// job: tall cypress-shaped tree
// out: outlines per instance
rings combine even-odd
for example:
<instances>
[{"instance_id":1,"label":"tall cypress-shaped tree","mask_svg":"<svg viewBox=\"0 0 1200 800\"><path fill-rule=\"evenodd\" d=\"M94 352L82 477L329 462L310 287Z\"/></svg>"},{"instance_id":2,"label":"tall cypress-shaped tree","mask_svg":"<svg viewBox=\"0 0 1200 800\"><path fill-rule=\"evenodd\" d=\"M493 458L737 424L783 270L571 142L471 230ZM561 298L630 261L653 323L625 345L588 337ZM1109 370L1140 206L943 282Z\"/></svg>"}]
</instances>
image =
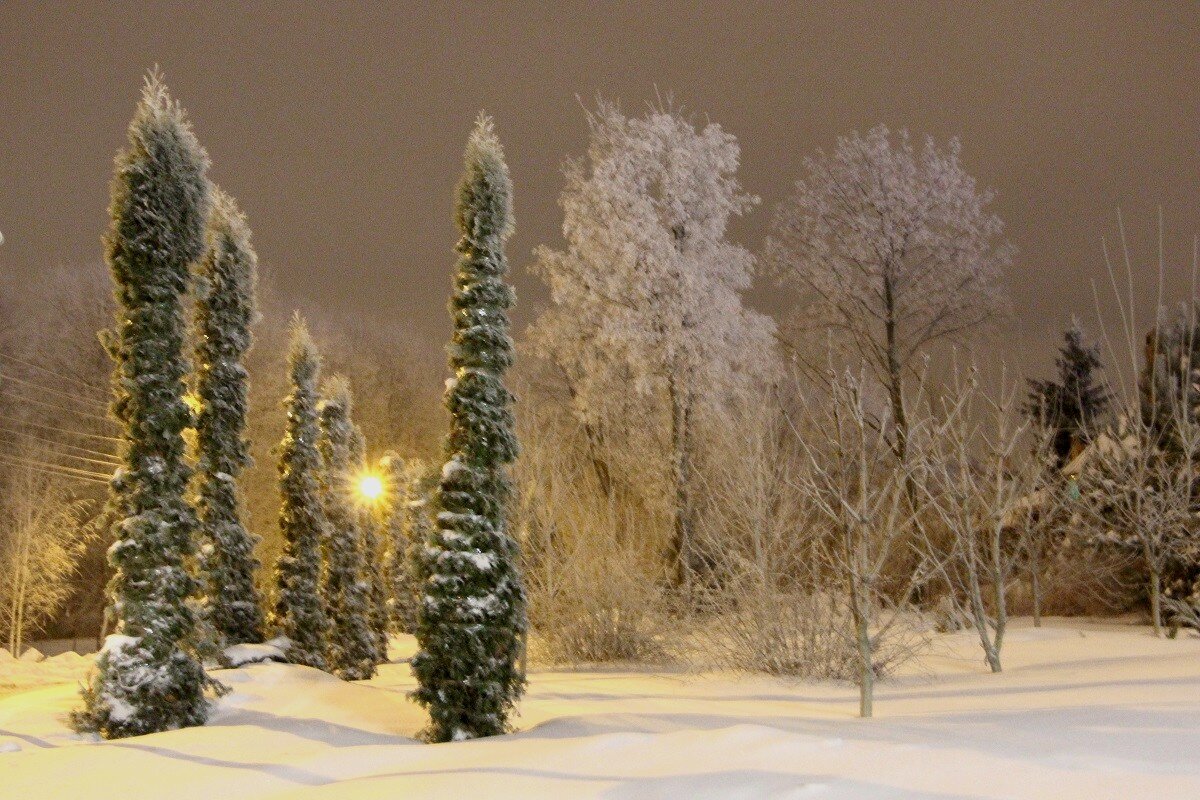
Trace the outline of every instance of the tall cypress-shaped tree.
<instances>
[{"instance_id":1,"label":"tall cypress-shaped tree","mask_svg":"<svg viewBox=\"0 0 1200 800\"><path fill-rule=\"evenodd\" d=\"M288 368L291 390L285 401L287 416L285 434L281 444L279 465L281 498L280 524L283 541L283 552L277 564L275 575L276 598L272 621L276 632L290 640L289 661L321 669L326 669L325 653L329 623L321 599L321 551L327 528L321 482L322 460L319 448L320 430L318 414L320 357L303 320L298 315L293 319Z\"/></svg>"},{"instance_id":2,"label":"tall cypress-shaped tree","mask_svg":"<svg viewBox=\"0 0 1200 800\"><path fill-rule=\"evenodd\" d=\"M84 690L85 708L73 716L76 726L113 739L205 723L209 711L204 691L209 682L194 649L195 617L187 602L198 586L184 565L194 553L195 515L185 497L191 472L186 464L183 432L192 418L184 399L188 366L184 347L186 330L183 300L189 287L191 265L204 253L206 220L209 212L208 157L196 139L181 107L172 100L158 74L150 75L128 133L129 146L117 157L105 247L119 309L116 329L107 344L115 361L113 412L124 428L123 466L112 480L110 496L115 540L108 557L115 572L109 587L117 634L108 638L89 684Z\"/></svg>"},{"instance_id":3,"label":"tall cypress-shaped tree","mask_svg":"<svg viewBox=\"0 0 1200 800\"><path fill-rule=\"evenodd\" d=\"M507 268L503 245L513 230L510 179L490 118L480 115L466 148L464 173L457 190L456 224L462 236L455 247L460 256L450 306L455 333L449 349L452 374L445 397L452 423L445 447L446 459L436 497L437 529L427 541L423 558L428 565L416 634L420 647L411 664L419 683L413 697L430 711L431 722L426 734L431 741L451 741L498 734L506 731L508 715L525 687L518 663L526 612L516 544L507 531L506 508L511 490L506 468L517 456L510 395L501 378L514 359L507 312L516 296L504 278Z\"/></svg>"},{"instance_id":4,"label":"tall cypress-shaped tree","mask_svg":"<svg viewBox=\"0 0 1200 800\"><path fill-rule=\"evenodd\" d=\"M1056 361L1059 375L1057 380L1030 380L1026 412L1032 421L1050 434L1050 441L1060 466L1068 460L1073 444L1085 442L1096 421L1107 409L1111 396L1106 386L1097 380L1097 372L1103 368L1098 346L1085 344L1081 327L1076 323L1064 333L1064 342Z\"/></svg>"},{"instance_id":5,"label":"tall cypress-shaped tree","mask_svg":"<svg viewBox=\"0 0 1200 800\"><path fill-rule=\"evenodd\" d=\"M198 460L197 502L201 534L201 576L205 585L205 607L208 618L222 644L263 641L262 605L253 579L259 564L254 552L257 539L244 526L237 481L243 469L251 463L245 433L249 376L242 362L251 345L251 327L255 314L256 256L249 242L250 231L232 198L217 189L210 221L208 251L200 266L196 321L195 387L200 406L196 425Z\"/></svg>"},{"instance_id":6,"label":"tall cypress-shaped tree","mask_svg":"<svg viewBox=\"0 0 1200 800\"><path fill-rule=\"evenodd\" d=\"M369 679L375 672L377 649L371 625L371 602L362 549L361 514L353 496L356 467L361 461L361 447L351 417L351 396L348 383L339 376L330 381L325 389L320 412L322 454L324 459L324 498L328 525L324 549L326 568L322 594L331 622L326 657L329 668L345 680Z\"/></svg>"}]
</instances>

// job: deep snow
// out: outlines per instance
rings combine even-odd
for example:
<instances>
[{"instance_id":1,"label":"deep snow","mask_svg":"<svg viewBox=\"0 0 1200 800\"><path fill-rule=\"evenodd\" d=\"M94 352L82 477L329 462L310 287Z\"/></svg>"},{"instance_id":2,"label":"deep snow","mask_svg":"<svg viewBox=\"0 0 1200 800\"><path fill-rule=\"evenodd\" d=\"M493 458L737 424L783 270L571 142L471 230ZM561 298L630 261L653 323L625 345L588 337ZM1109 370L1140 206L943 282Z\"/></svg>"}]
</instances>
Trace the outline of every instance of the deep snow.
<instances>
[{"instance_id":1,"label":"deep snow","mask_svg":"<svg viewBox=\"0 0 1200 800\"><path fill-rule=\"evenodd\" d=\"M1143 627L1055 620L1046 629L1016 628L1005 647L1006 672L988 674L976 641L967 633L942 637L922 668L881 686L874 720L855 719L856 695L851 687L721 675L656 675L634 670L534 671L516 735L456 744L422 745L410 739L424 723L424 713L404 699L413 682L404 663L390 664L371 682L350 685L306 667L268 663L215 673L234 690L220 702L209 726L108 743L83 741L66 730L62 716L77 703L74 685L55 685L0 699L0 796L19 798L297 798L706 798L1030 798L1194 798L1200 795L1200 639L1156 640ZM0 662L0 685L14 662Z\"/></svg>"}]
</instances>

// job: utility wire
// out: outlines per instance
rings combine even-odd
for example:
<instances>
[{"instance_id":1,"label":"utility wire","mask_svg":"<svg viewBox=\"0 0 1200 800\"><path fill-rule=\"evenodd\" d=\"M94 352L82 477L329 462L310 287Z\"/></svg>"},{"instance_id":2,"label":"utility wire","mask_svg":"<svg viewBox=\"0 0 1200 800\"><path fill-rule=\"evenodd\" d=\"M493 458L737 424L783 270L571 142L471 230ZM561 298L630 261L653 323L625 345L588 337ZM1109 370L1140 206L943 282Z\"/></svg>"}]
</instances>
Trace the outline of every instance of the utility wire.
<instances>
[{"instance_id":1,"label":"utility wire","mask_svg":"<svg viewBox=\"0 0 1200 800\"><path fill-rule=\"evenodd\" d=\"M0 352L0 359L4 359L29 368L38 370L62 380L76 384L103 395L105 390L86 381L61 374L52 370L45 366L24 360L6 353Z\"/></svg>"},{"instance_id":2,"label":"utility wire","mask_svg":"<svg viewBox=\"0 0 1200 800\"><path fill-rule=\"evenodd\" d=\"M48 425L14 417L0 413L0 420L47 430L74 435L76 436L114 443L123 444L124 440L119 438Z\"/></svg>"},{"instance_id":3,"label":"utility wire","mask_svg":"<svg viewBox=\"0 0 1200 800\"><path fill-rule=\"evenodd\" d=\"M0 460L5 460L24 466L42 469L44 471L56 471L78 477L85 477L105 482L111 480L113 474L89 470L48 462L44 462L32 459L26 459L18 456L14 456L4 453L0 453Z\"/></svg>"},{"instance_id":4,"label":"utility wire","mask_svg":"<svg viewBox=\"0 0 1200 800\"><path fill-rule=\"evenodd\" d=\"M66 408L42 401L20 395L15 395L9 394L10 398L18 401L31 403L39 406L69 414L73 414L103 422L112 425L118 425L115 421L110 418L75 409ZM5 389L4 385L0 383L0 393Z\"/></svg>"},{"instance_id":5,"label":"utility wire","mask_svg":"<svg viewBox=\"0 0 1200 800\"><path fill-rule=\"evenodd\" d=\"M63 458L69 458L113 468L121 466L120 462L109 460L102 460L70 453L57 452L49 453L48 451L47 455L52 455Z\"/></svg>"},{"instance_id":6,"label":"utility wire","mask_svg":"<svg viewBox=\"0 0 1200 800\"><path fill-rule=\"evenodd\" d=\"M94 410L104 410L106 406L103 402L49 387L8 374L0 373L0 384L9 381L51 394L63 397L74 402L82 403Z\"/></svg>"},{"instance_id":7,"label":"utility wire","mask_svg":"<svg viewBox=\"0 0 1200 800\"><path fill-rule=\"evenodd\" d=\"M104 457L115 463L120 463L117 455L108 451L101 451L69 444L60 440L42 437L25 431L0 425L0 433L7 433L20 436L50 445L69 449L96 456Z\"/></svg>"},{"instance_id":8,"label":"utility wire","mask_svg":"<svg viewBox=\"0 0 1200 800\"><path fill-rule=\"evenodd\" d=\"M21 464L21 468L30 469L45 474L62 478L66 478L94 484L107 485L111 482L107 479L103 479L61 472L48 468L35 465ZM0 463L8 463L1 460Z\"/></svg>"}]
</instances>

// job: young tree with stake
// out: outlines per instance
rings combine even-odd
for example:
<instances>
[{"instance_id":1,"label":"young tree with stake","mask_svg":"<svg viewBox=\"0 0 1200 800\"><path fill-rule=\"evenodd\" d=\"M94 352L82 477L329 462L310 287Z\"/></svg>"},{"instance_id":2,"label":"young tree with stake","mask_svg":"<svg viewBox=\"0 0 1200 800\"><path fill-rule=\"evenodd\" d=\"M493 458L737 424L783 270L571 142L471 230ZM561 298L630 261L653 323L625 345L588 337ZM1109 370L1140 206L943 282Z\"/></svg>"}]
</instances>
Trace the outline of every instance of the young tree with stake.
<instances>
[{"instance_id":1,"label":"young tree with stake","mask_svg":"<svg viewBox=\"0 0 1200 800\"><path fill-rule=\"evenodd\" d=\"M464 173L458 185L455 220L461 236L455 248L460 255L450 307L454 325L446 403L452 422L445 446L446 460L436 494L437 528L426 542L422 562L427 565L416 634L420 649L411 661L419 685L412 696L431 713L427 739L439 742L495 735L507 730L509 716L525 685L518 662L527 620L517 544L508 532L507 507L511 490L507 469L518 453L513 429L512 398L502 379L514 359L507 314L516 297L504 278L507 268L503 245L513 230L512 191L503 152L489 116L479 116L466 148Z\"/></svg>"}]
</instances>

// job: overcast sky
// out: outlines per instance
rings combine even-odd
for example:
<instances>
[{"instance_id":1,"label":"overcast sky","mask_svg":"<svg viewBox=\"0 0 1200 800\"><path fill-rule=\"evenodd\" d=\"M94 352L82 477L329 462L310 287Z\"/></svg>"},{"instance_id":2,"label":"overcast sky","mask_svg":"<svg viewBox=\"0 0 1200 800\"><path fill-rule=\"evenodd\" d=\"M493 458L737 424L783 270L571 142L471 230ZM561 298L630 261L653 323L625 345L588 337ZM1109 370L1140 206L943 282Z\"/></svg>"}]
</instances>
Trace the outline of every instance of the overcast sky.
<instances>
[{"instance_id":1,"label":"overcast sky","mask_svg":"<svg viewBox=\"0 0 1200 800\"><path fill-rule=\"evenodd\" d=\"M515 183L518 230L508 250L521 302L515 318L522 329L546 296L525 268L536 244L559 242L561 164L586 146L583 108L599 93L632 110L668 93L699 118L715 120L739 138L743 151L742 181L764 204L733 228L733 237L758 252L774 206L799 174L802 158L846 132L881 122L938 138L962 137L966 168L999 194L995 205L1020 253L1006 277L1015 316L997 332L990 351L1022 371L1049 364L1061 330L1074 312L1093 320L1092 280L1106 281L1099 238L1115 234L1119 206L1141 263L1154 267L1157 208L1164 209L1170 293L1181 298L1189 283L1192 237L1200 230L1200 5L1194 2L1042 3L602 3L406 4L264 3L47 4L6 1L0 11L0 270L21 275L99 260L113 153L121 146L145 68L158 63L214 161L213 176L247 211L265 275L304 305L325 304L405 321L418 349L438 350L450 329L444 309L453 261L450 199L469 125L481 108L495 116ZM783 312L778 292L765 284L750 299L765 311Z\"/></svg>"}]
</instances>

